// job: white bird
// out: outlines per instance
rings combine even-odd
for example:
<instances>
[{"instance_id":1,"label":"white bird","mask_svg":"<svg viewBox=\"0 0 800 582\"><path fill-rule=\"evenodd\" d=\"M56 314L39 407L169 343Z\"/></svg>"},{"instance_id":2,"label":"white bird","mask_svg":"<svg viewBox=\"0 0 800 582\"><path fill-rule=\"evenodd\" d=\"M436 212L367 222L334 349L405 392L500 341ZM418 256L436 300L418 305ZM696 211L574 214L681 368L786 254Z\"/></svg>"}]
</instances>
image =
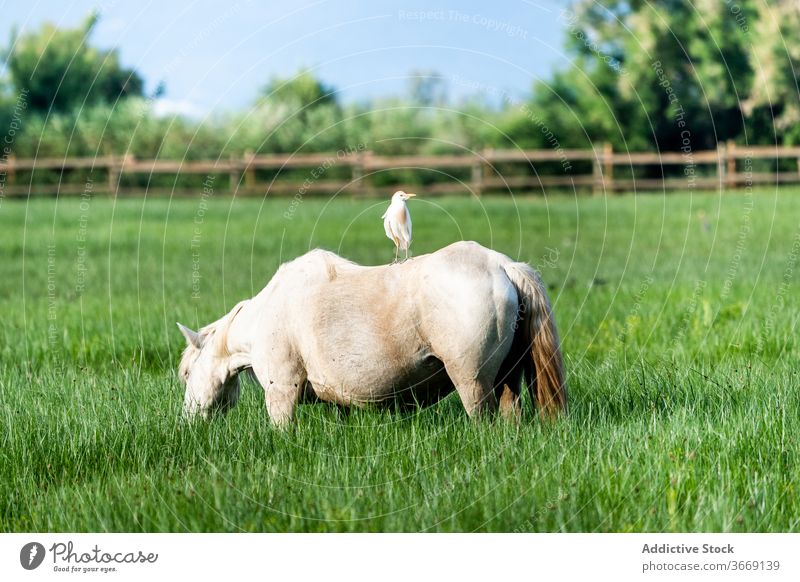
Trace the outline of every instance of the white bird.
<instances>
[{"instance_id":1,"label":"white bird","mask_svg":"<svg viewBox=\"0 0 800 582\"><path fill-rule=\"evenodd\" d=\"M394 242L396 247L395 262L397 262L400 249L405 250L405 260L408 260L408 252L412 237L412 225L410 213L405 202L416 195L416 194L397 191L392 197L389 207L383 215L385 232L387 237Z\"/></svg>"}]
</instances>

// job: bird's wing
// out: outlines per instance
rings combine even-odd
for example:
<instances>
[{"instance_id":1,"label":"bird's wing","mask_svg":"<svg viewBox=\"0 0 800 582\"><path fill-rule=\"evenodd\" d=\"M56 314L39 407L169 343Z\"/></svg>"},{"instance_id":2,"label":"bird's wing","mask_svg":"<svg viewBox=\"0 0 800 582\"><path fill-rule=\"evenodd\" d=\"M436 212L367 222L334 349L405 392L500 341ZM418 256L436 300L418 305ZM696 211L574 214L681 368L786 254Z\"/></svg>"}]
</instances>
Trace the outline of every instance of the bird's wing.
<instances>
[{"instance_id":1,"label":"bird's wing","mask_svg":"<svg viewBox=\"0 0 800 582\"><path fill-rule=\"evenodd\" d=\"M395 237L392 229L391 220L389 216L387 211L384 215L384 228L386 236L393 241L395 241Z\"/></svg>"},{"instance_id":2,"label":"bird's wing","mask_svg":"<svg viewBox=\"0 0 800 582\"><path fill-rule=\"evenodd\" d=\"M396 236L399 242L398 245L401 249L407 249L411 240L411 229L410 214L407 207L403 205L396 210L393 214L391 223L392 229Z\"/></svg>"}]
</instances>

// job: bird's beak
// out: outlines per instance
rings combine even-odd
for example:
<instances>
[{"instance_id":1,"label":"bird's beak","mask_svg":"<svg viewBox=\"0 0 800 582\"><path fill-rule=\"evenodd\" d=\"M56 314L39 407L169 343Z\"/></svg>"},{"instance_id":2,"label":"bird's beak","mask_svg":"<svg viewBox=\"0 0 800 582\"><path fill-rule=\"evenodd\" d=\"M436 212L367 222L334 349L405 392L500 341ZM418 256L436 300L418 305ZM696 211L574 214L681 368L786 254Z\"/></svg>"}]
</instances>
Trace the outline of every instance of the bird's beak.
<instances>
[{"instance_id":1,"label":"bird's beak","mask_svg":"<svg viewBox=\"0 0 800 582\"><path fill-rule=\"evenodd\" d=\"M407 193L407 196L410 198L418 196L414 193Z\"/></svg>"}]
</instances>

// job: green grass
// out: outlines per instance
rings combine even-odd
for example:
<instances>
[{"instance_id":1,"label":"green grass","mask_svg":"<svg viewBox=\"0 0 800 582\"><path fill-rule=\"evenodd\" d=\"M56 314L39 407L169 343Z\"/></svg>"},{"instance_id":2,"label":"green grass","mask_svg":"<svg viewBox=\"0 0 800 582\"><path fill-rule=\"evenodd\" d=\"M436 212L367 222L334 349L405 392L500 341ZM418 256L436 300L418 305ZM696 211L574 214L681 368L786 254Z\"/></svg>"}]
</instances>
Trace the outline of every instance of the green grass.
<instances>
[{"instance_id":1,"label":"green grass","mask_svg":"<svg viewBox=\"0 0 800 582\"><path fill-rule=\"evenodd\" d=\"M326 247L360 263L388 262L394 253L379 220L386 201L304 200L291 210L289 200L207 200L124 199L0 201L0 530L134 531L796 531L800 522L800 413L797 276L800 253L800 191L622 197L613 198L419 199L412 203L416 255L468 238L538 266L551 290L566 355L571 404L569 415L553 424L542 423L528 408L519 427L498 421L468 422L456 397L416 413L357 411L347 414L325 405L301 406L296 425L285 431L270 427L260 388L248 380L240 405L224 419L188 425L179 419L183 392L174 374L182 343L175 320L194 326L209 322L265 285L280 263L314 247Z\"/></svg>"}]
</instances>

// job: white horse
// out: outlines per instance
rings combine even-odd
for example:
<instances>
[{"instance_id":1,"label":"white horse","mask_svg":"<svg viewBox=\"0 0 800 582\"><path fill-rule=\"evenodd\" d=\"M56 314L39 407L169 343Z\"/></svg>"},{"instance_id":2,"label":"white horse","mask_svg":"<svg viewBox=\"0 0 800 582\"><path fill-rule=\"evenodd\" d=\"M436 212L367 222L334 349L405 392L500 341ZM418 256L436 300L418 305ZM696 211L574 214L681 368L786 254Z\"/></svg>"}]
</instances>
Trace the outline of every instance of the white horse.
<instances>
[{"instance_id":1,"label":"white horse","mask_svg":"<svg viewBox=\"0 0 800 582\"><path fill-rule=\"evenodd\" d=\"M250 367L264 389L268 415L279 426L292 420L298 401L320 400L346 406L385 405L431 405L455 389L471 418L498 409L506 416L517 417L521 414L520 389L523 376L542 413L551 417L566 406L566 389L558 335L546 290L534 268L472 242L460 242L401 264L370 267L360 266L327 251L315 250L281 266L267 286L253 298L239 303L226 316L196 332L178 324L188 343L178 371L186 386L184 408L188 416L226 410L235 405L239 395L238 373Z\"/></svg>"}]
</instances>

